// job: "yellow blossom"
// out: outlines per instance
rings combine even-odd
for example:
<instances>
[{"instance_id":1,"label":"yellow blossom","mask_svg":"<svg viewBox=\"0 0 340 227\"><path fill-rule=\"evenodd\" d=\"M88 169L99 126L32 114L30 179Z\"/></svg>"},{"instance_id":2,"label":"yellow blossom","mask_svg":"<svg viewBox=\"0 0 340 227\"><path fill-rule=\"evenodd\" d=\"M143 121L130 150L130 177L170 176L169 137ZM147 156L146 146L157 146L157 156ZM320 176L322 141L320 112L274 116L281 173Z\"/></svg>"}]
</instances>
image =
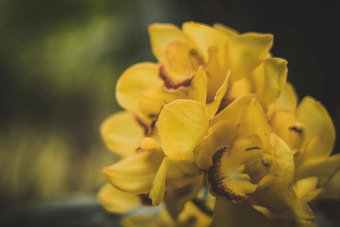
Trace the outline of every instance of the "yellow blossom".
<instances>
[{"instance_id":1,"label":"yellow blossom","mask_svg":"<svg viewBox=\"0 0 340 227\"><path fill-rule=\"evenodd\" d=\"M250 33L240 34L232 29L219 24L211 26L192 22L182 24L182 29L170 24L154 24L149 27L152 51L157 59L156 63L144 62L132 66L124 72L117 83L116 96L119 103L125 110L111 116L102 124L101 133L108 148L121 156L122 160L104 169L104 173L110 183L102 188L99 194L99 199L106 209L112 212L126 212L141 203L142 199L150 199L149 203L156 206L164 202L168 214L179 223L187 223L187 218L181 219L186 212L187 207L194 205L188 201L198 199L200 190L205 187L204 176L206 176L210 193L216 197L211 226L250 226L256 222L256 226L313 226L314 215L308 204L318 198L327 198L326 192L330 193L328 197L339 197L339 193L333 188L340 188L337 178L332 179L340 167L340 155L331 155L335 138L335 130L331 119L322 105L310 97L306 97L297 105L298 99L292 85L286 82L287 76L287 60L271 56L269 52L273 42L273 36L269 34ZM125 220L125 224L139 220L147 223L150 217L145 216ZM209 210L208 202L201 198L198 208L205 211ZM209 219L203 218L202 225L208 225ZM199 219L203 217L198 211L193 215Z\"/></svg>"}]
</instances>

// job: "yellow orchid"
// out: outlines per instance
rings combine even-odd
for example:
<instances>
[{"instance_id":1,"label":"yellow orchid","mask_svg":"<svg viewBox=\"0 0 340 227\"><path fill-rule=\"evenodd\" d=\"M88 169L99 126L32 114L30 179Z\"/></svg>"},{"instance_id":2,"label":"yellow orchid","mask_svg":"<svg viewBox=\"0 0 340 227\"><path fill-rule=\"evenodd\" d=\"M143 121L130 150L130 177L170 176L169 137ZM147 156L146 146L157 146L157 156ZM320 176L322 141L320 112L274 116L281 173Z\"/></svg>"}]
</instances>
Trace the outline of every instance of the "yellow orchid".
<instances>
[{"instance_id":1,"label":"yellow orchid","mask_svg":"<svg viewBox=\"0 0 340 227\"><path fill-rule=\"evenodd\" d=\"M184 203L194 198L202 186L203 180L203 175L196 166L193 159L193 151L206 132L208 123L206 110L202 104L192 100L177 100L165 106L157 121L156 130L162 146L150 137L146 137L140 140L139 146L135 153L109 167L105 168L104 172L110 182L117 191L122 191L127 193L144 194L148 194L151 200L153 205L158 205L164 199L168 207L170 213L175 217L180 213L184 206ZM119 123L112 120L102 126L103 132L109 128L107 124ZM110 205L107 210L115 210ZM104 196L103 204L107 204ZM112 136L116 130L111 130ZM176 203L172 200L176 197ZM129 197L129 201L134 200ZM167 195L164 194L167 189ZM186 189L187 193L183 193Z\"/></svg>"},{"instance_id":2,"label":"yellow orchid","mask_svg":"<svg viewBox=\"0 0 340 227\"><path fill-rule=\"evenodd\" d=\"M322 105L311 98L304 98L297 107L298 100L292 85L286 82L287 76L287 61L280 58L272 57L269 52L274 38L269 34L248 33L242 34L217 23L213 27L193 22L183 23L182 30L171 24L154 24L149 27L152 51L158 62L154 63L147 62L134 65L124 72L117 83L116 96L119 103L125 110L111 116L102 124L101 133L104 140L109 149L121 156L122 160L104 169L104 173L110 183L104 186L98 194L99 200L109 212L126 212L141 204L158 205L164 201L167 213L174 219L183 221L169 223L175 224L186 223L187 219L181 219L186 212L187 207L196 204L200 210L209 213L211 201L200 198L198 203L190 203L199 198L200 189L205 187L204 175L210 192L217 199L213 208L212 226L262 226L313 226L314 215L308 204L318 198L329 197L340 197L339 193L331 187L340 188L339 184L334 176L340 167L340 155L330 155L335 138L335 130L331 119ZM144 216L136 219L127 219L126 223L147 220ZM210 222L210 218L203 220L201 224L205 226ZM196 218L201 215L196 212Z\"/></svg>"},{"instance_id":3,"label":"yellow orchid","mask_svg":"<svg viewBox=\"0 0 340 227\"><path fill-rule=\"evenodd\" d=\"M183 23L182 31L174 25L166 24L153 24L149 28L152 50L159 63L139 63L126 70L120 78L117 84L116 96L120 105L130 112L135 114L148 126L153 124L164 105L178 99L189 99L219 107L222 99L225 106L241 95L250 92L257 93L266 102L271 102L278 96L279 92L285 81L286 62L281 59L271 58L268 52L271 47L273 40L272 35L266 34L251 33L239 34L233 30L218 24L213 27L192 22ZM266 81L266 83L250 83L256 77L260 81ZM198 74L206 74L199 78ZM267 89L271 90L268 95ZM216 113L213 109L212 115Z\"/></svg>"}]
</instances>

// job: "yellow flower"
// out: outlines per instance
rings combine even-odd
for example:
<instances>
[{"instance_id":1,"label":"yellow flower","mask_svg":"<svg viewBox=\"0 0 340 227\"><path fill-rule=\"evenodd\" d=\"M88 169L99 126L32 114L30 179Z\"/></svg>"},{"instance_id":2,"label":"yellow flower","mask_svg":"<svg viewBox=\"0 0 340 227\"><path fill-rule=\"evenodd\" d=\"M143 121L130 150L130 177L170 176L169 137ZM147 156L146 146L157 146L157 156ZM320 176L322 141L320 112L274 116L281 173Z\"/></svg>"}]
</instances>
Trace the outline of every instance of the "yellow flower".
<instances>
[{"instance_id":1,"label":"yellow flower","mask_svg":"<svg viewBox=\"0 0 340 227\"><path fill-rule=\"evenodd\" d=\"M240 95L251 92L260 95L265 103L270 102L278 96L279 92L285 81L286 62L281 59L271 58L268 52L272 44L273 39L272 35L267 34L247 33L239 35L234 31L221 25L215 25L214 28L198 23L189 22L183 24L183 30L169 24L154 24L149 27L152 50L159 63L139 63L126 70L120 78L117 84L116 97L121 106L141 119L149 126L156 120L163 106L177 99L189 99L205 103L210 106L216 106L210 111L213 116L219 107L222 97L224 105L228 104ZM259 77L258 81L265 81L268 83L251 83L252 78ZM199 74L206 74L197 78ZM228 94L224 94L228 87ZM216 93L220 94L216 98Z\"/></svg>"},{"instance_id":2,"label":"yellow flower","mask_svg":"<svg viewBox=\"0 0 340 227\"><path fill-rule=\"evenodd\" d=\"M323 188L340 167L340 155L329 156L333 148L335 133L333 124L326 110L317 102L311 98L305 97L296 109L296 94L288 84L279 97L266 114L263 109L254 98L243 97L236 100L222 111L212 120L212 124L217 125L224 121L232 120L234 126L228 126L234 131L233 140L228 139L214 153L212 165L203 162L201 157L197 159L202 166L210 166L208 173L208 179L212 193L217 196L212 226L247 226L256 221L261 226L270 226L284 223L288 226L313 225L314 214L307 204L323 194ZM340 193L333 190L333 194L327 197L338 197ZM196 155L206 154L206 152L200 151ZM241 218L245 215L252 218L247 219ZM268 112L271 116L268 124Z\"/></svg>"},{"instance_id":3,"label":"yellow flower","mask_svg":"<svg viewBox=\"0 0 340 227\"><path fill-rule=\"evenodd\" d=\"M126 212L147 199L151 205L158 205L163 201L171 217L178 220L189 201L194 199L204 185L204 176L206 175L210 193L216 197L212 222L212 226L250 226L255 222L257 226L288 225L310 225L314 218L313 213L308 204L318 197L326 198L325 192L332 192L330 197L339 197L339 193L331 187L340 187L337 181L331 179L340 167L340 159L338 155L330 156L335 138L334 126L326 110L317 102L307 96L297 107L297 99L293 86L286 82L287 74L287 63L284 59L272 57L269 51L273 42L273 35L253 33L239 34L235 31L222 25L217 24L212 27L194 22L183 23L182 30L170 24L154 24L149 27L152 51L157 59L157 63L139 63L126 70L117 83L116 96L119 103L125 110L111 116L102 124L101 133L108 148L121 156L122 160L103 170L110 183L102 188L98 197L106 209L112 212Z\"/></svg>"}]
</instances>

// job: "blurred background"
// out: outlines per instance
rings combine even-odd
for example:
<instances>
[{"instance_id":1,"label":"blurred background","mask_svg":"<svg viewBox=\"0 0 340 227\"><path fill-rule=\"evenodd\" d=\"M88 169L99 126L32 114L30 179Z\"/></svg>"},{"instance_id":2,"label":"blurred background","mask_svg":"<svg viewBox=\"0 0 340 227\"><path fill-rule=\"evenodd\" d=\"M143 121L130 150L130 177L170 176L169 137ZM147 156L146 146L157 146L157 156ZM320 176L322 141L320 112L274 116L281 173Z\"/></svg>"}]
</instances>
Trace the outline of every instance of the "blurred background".
<instances>
[{"instance_id":1,"label":"blurred background","mask_svg":"<svg viewBox=\"0 0 340 227\"><path fill-rule=\"evenodd\" d=\"M281 1L244 0L232 1L213 0L207 1L154 0L134 1L103 0L99 1L87 0L30 0L0 0L0 212L17 210L32 204L48 201L57 201L61 198L89 198L94 202L96 193L105 180L101 172L102 167L112 164L117 158L105 148L99 134L99 128L102 121L111 114L120 109L115 100L115 83L124 69L135 63L143 61L156 61L151 53L147 28L150 23L163 22L173 23L179 26L185 21L195 21L210 24L218 22L231 27L241 32L254 31L274 34L273 55L288 59L288 80L293 83L300 98L306 95L314 96L328 109L338 129L340 128L339 75L339 43L337 34L340 18L338 5L308 1L297 1L292 4ZM338 141L335 150L339 149Z\"/></svg>"}]
</instances>

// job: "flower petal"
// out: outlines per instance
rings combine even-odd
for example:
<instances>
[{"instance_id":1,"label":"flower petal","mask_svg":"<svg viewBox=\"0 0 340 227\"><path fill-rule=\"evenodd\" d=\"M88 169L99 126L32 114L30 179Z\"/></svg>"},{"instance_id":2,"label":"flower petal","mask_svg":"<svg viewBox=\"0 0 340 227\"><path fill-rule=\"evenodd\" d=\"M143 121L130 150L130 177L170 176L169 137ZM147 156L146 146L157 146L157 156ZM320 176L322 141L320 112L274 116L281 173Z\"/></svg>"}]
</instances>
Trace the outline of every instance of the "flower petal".
<instances>
[{"instance_id":1,"label":"flower petal","mask_svg":"<svg viewBox=\"0 0 340 227\"><path fill-rule=\"evenodd\" d=\"M321 199L339 199L340 197L340 171L338 170L334 176L328 181L319 197Z\"/></svg>"},{"instance_id":2,"label":"flower petal","mask_svg":"<svg viewBox=\"0 0 340 227\"><path fill-rule=\"evenodd\" d=\"M318 177L318 186L320 187L325 185L330 179L340 168L340 154L336 154L329 157L304 163L297 168L296 173L296 179L300 179L314 176Z\"/></svg>"},{"instance_id":3,"label":"flower petal","mask_svg":"<svg viewBox=\"0 0 340 227\"><path fill-rule=\"evenodd\" d=\"M298 197L302 199L303 201L308 202L308 201L304 199L306 198L314 191L318 181L317 177L307 177L309 178L304 178L299 180L294 183L293 188L297 196Z\"/></svg>"},{"instance_id":4,"label":"flower petal","mask_svg":"<svg viewBox=\"0 0 340 227\"><path fill-rule=\"evenodd\" d=\"M267 118L264 112L262 107L254 97L250 102L248 106L245 110L240 120L238 132L238 136L249 136L254 134L259 136L264 144L268 143L270 133L271 131Z\"/></svg>"},{"instance_id":5,"label":"flower petal","mask_svg":"<svg viewBox=\"0 0 340 227\"><path fill-rule=\"evenodd\" d=\"M183 98L194 100L203 104L204 105L206 104L207 96L207 76L205 72L202 67L199 67L194 78L193 79L191 83L191 86L187 88L182 90L183 95L180 96L185 97ZM184 96L185 93L187 93L187 97Z\"/></svg>"},{"instance_id":6,"label":"flower petal","mask_svg":"<svg viewBox=\"0 0 340 227\"><path fill-rule=\"evenodd\" d=\"M236 125L228 121L223 120L217 123L210 128L209 127L208 133L201 142L196 148L194 152L194 157L196 165L201 169L206 170L212 165L212 158L215 151L217 151L220 146L225 145L231 145L236 136L237 130Z\"/></svg>"},{"instance_id":7,"label":"flower petal","mask_svg":"<svg viewBox=\"0 0 340 227\"><path fill-rule=\"evenodd\" d=\"M273 43L273 35L269 34L246 33L241 35L236 36L228 40L226 44L225 61L229 67L227 67L231 72L231 78L233 82L244 77L248 76L250 72L256 68L266 56Z\"/></svg>"},{"instance_id":8,"label":"flower petal","mask_svg":"<svg viewBox=\"0 0 340 227\"><path fill-rule=\"evenodd\" d=\"M273 112L277 110L282 110L295 111L297 105L297 101L298 99L295 91L293 86L289 83L286 83L282 89L279 96L275 101L275 102L268 106L267 114L268 118L270 118Z\"/></svg>"},{"instance_id":9,"label":"flower petal","mask_svg":"<svg viewBox=\"0 0 340 227\"><path fill-rule=\"evenodd\" d=\"M144 130L138 123L135 116L128 112L120 112L116 113L105 120L102 124L100 130L102 136L105 142L109 149L122 156L122 157L126 157L135 153L140 141L144 135Z\"/></svg>"},{"instance_id":10,"label":"flower petal","mask_svg":"<svg viewBox=\"0 0 340 227\"><path fill-rule=\"evenodd\" d=\"M301 147L303 140L303 136L300 130L300 129L299 125L295 122L297 121L295 113L291 111L283 110L276 110L271 116L270 120L270 124L273 131L279 136L288 144L290 148L294 149L298 149Z\"/></svg>"},{"instance_id":11,"label":"flower petal","mask_svg":"<svg viewBox=\"0 0 340 227\"><path fill-rule=\"evenodd\" d=\"M198 67L205 64L204 60L200 55L195 49L191 49L189 45L179 41L174 41L167 46L166 53L166 59L165 63L161 67L159 73L160 77L164 80L164 86L169 89L176 89L182 86L188 86L194 75Z\"/></svg>"},{"instance_id":12,"label":"flower petal","mask_svg":"<svg viewBox=\"0 0 340 227\"><path fill-rule=\"evenodd\" d=\"M314 153L315 155L315 160L322 157L326 157L332 152L335 139L335 130L334 125L329 115L324 107L317 101L310 97L305 97L298 106L297 111L297 121L302 124L304 140L304 147L310 140L316 136L320 137L322 141L322 145L319 150L319 151Z\"/></svg>"},{"instance_id":13,"label":"flower petal","mask_svg":"<svg viewBox=\"0 0 340 227\"><path fill-rule=\"evenodd\" d=\"M149 197L152 201L152 205L158 206L163 200L165 193L165 181L166 177L167 161L168 160L167 157L165 157L162 162L161 166L160 166L158 171L153 181L151 190L149 196Z\"/></svg>"},{"instance_id":14,"label":"flower petal","mask_svg":"<svg viewBox=\"0 0 340 227\"><path fill-rule=\"evenodd\" d=\"M271 185L261 190L256 191L252 196L251 199L252 204L262 206L268 209L271 214L272 214L272 218L280 221L284 220L289 221L300 223L311 223L314 219L313 213L308 204L299 199L296 195L292 188L289 187L282 184L278 182Z\"/></svg>"},{"instance_id":15,"label":"flower petal","mask_svg":"<svg viewBox=\"0 0 340 227\"><path fill-rule=\"evenodd\" d=\"M235 30L222 24L216 23L212 25L214 26L213 27L217 30L222 32L227 36L230 38L234 36L238 35L238 32Z\"/></svg>"},{"instance_id":16,"label":"flower petal","mask_svg":"<svg viewBox=\"0 0 340 227\"><path fill-rule=\"evenodd\" d=\"M217 91L221 86L230 72L226 73L225 67L223 63L219 62L218 55L218 51L217 47L211 45L208 49L208 59L207 64L205 68L207 75L208 81L207 88L208 90L207 103L209 103L213 101Z\"/></svg>"},{"instance_id":17,"label":"flower petal","mask_svg":"<svg viewBox=\"0 0 340 227\"><path fill-rule=\"evenodd\" d=\"M165 60L165 55L168 45L174 41L179 41L183 42L192 46L194 45L190 38L186 35L177 27L171 24L153 24L149 26L149 32L151 43L152 51L154 55L158 60L160 62L164 62Z\"/></svg>"},{"instance_id":18,"label":"flower petal","mask_svg":"<svg viewBox=\"0 0 340 227\"><path fill-rule=\"evenodd\" d=\"M195 75L187 87L181 87L175 90L170 89L166 89L163 87L159 87L151 89L144 93L139 97L139 105L141 110L143 114L152 118L156 118L164 106L165 105L177 99L189 99L197 101L203 104L207 103L206 102L207 92L207 80L206 75L202 67L199 67Z\"/></svg>"},{"instance_id":19,"label":"flower petal","mask_svg":"<svg viewBox=\"0 0 340 227\"><path fill-rule=\"evenodd\" d=\"M238 98L220 112L211 120L210 127L220 121L225 120L232 122L236 125L239 123L242 114L247 106L249 105L250 101L254 96L255 95L247 94L249 95L245 95Z\"/></svg>"},{"instance_id":20,"label":"flower petal","mask_svg":"<svg viewBox=\"0 0 340 227\"><path fill-rule=\"evenodd\" d=\"M270 168L269 173L274 175L277 176L282 176L282 178L286 179L285 181L289 182L289 184L293 181L294 177L294 159L293 154L291 150L287 144L278 136L274 133L271 133L270 136L271 146L272 144L273 149L275 149L274 154L275 164L277 164L277 168L275 165L273 168L268 167Z\"/></svg>"},{"instance_id":21,"label":"flower petal","mask_svg":"<svg viewBox=\"0 0 340 227\"><path fill-rule=\"evenodd\" d=\"M167 190L166 197L165 195L165 200L166 206L171 216L175 219L176 219L179 214L180 214L184 207L185 203L191 200L196 197L196 196L202 187L204 176L205 175L201 174L194 177L191 177L191 180L183 187L173 190Z\"/></svg>"},{"instance_id":22,"label":"flower petal","mask_svg":"<svg viewBox=\"0 0 340 227\"><path fill-rule=\"evenodd\" d=\"M111 166L104 168L103 172L112 185L118 189L122 191L141 194L150 192L153 181L160 166L164 156L157 151L143 151L138 153L120 161L116 163Z\"/></svg>"},{"instance_id":23,"label":"flower petal","mask_svg":"<svg viewBox=\"0 0 340 227\"><path fill-rule=\"evenodd\" d=\"M213 227L236 227L255 226L259 226L264 227L269 226L267 218L262 214L250 206L250 204L246 201L239 204L235 204L229 201L223 196L217 196L214 210L213 219L211 225Z\"/></svg>"},{"instance_id":24,"label":"flower petal","mask_svg":"<svg viewBox=\"0 0 340 227\"><path fill-rule=\"evenodd\" d=\"M163 88L163 87L162 88L161 86L150 89L142 94L136 99L138 99L139 107L141 111L144 115L150 117L148 118L156 119L164 105L168 104L176 99L176 94L172 93L170 93Z\"/></svg>"},{"instance_id":25,"label":"flower petal","mask_svg":"<svg viewBox=\"0 0 340 227\"><path fill-rule=\"evenodd\" d=\"M228 74L225 80L219 89L216 93L212 102L207 104L207 107L209 114L210 119L212 119L215 115L217 111L218 110L222 100L227 90L228 86L229 82L228 84L229 78L229 74Z\"/></svg>"},{"instance_id":26,"label":"flower petal","mask_svg":"<svg viewBox=\"0 0 340 227\"><path fill-rule=\"evenodd\" d=\"M256 189L256 184L253 184L251 178L248 174L252 173L252 171L245 171L248 166L252 166L252 164L248 165L248 163L258 163L261 158L261 151L262 145L259 136L251 136L236 139L231 147L222 147L213 155L213 164L208 171L208 180L211 185L211 191L213 195L223 195L231 201L237 203L239 203L247 199L249 194L253 193Z\"/></svg>"},{"instance_id":27,"label":"flower petal","mask_svg":"<svg viewBox=\"0 0 340 227\"><path fill-rule=\"evenodd\" d=\"M206 61L207 61L208 57L208 49L210 46L214 46L218 48L219 49L218 56L219 62L221 62L222 64L223 58L223 51L226 40L229 38L226 34L211 27L203 24L192 22L187 22L182 25L183 32L189 36L190 36L192 40L196 43L198 49L203 56Z\"/></svg>"},{"instance_id":28,"label":"flower petal","mask_svg":"<svg viewBox=\"0 0 340 227\"><path fill-rule=\"evenodd\" d=\"M277 58L268 58L263 61L253 72L250 78L252 84L255 90L255 93L258 94L258 98L266 105L268 105L272 103L278 98L281 91L286 82L287 74L287 61L283 59Z\"/></svg>"},{"instance_id":29,"label":"flower petal","mask_svg":"<svg viewBox=\"0 0 340 227\"><path fill-rule=\"evenodd\" d=\"M208 121L205 106L198 102L190 100L177 100L165 106L161 112L158 119L157 126L161 142L165 153L170 159L185 163L181 167L185 168L185 171L190 171L186 168L192 168L193 162L193 151L205 134L207 130Z\"/></svg>"},{"instance_id":30,"label":"flower petal","mask_svg":"<svg viewBox=\"0 0 340 227\"><path fill-rule=\"evenodd\" d=\"M127 212L131 210L139 203L139 199L137 195L135 194L120 191L114 187L110 184L105 184L100 190L98 194L98 198L100 202L107 211L114 213L123 213Z\"/></svg>"},{"instance_id":31,"label":"flower petal","mask_svg":"<svg viewBox=\"0 0 340 227\"><path fill-rule=\"evenodd\" d=\"M138 97L145 92L150 89L156 87L161 86L163 82L158 75L159 71L159 67L158 64L152 63L141 63L134 65L126 70L119 79L117 83L116 92L116 97L119 104L125 109L134 113L139 113Z\"/></svg>"},{"instance_id":32,"label":"flower petal","mask_svg":"<svg viewBox=\"0 0 340 227\"><path fill-rule=\"evenodd\" d=\"M229 79L229 86L226 94L223 101L227 104L231 103L239 97L246 95L253 92L252 89L250 81L249 82L248 78L243 78L232 82L230 76Z\"/></svg>"}]
</instances>

